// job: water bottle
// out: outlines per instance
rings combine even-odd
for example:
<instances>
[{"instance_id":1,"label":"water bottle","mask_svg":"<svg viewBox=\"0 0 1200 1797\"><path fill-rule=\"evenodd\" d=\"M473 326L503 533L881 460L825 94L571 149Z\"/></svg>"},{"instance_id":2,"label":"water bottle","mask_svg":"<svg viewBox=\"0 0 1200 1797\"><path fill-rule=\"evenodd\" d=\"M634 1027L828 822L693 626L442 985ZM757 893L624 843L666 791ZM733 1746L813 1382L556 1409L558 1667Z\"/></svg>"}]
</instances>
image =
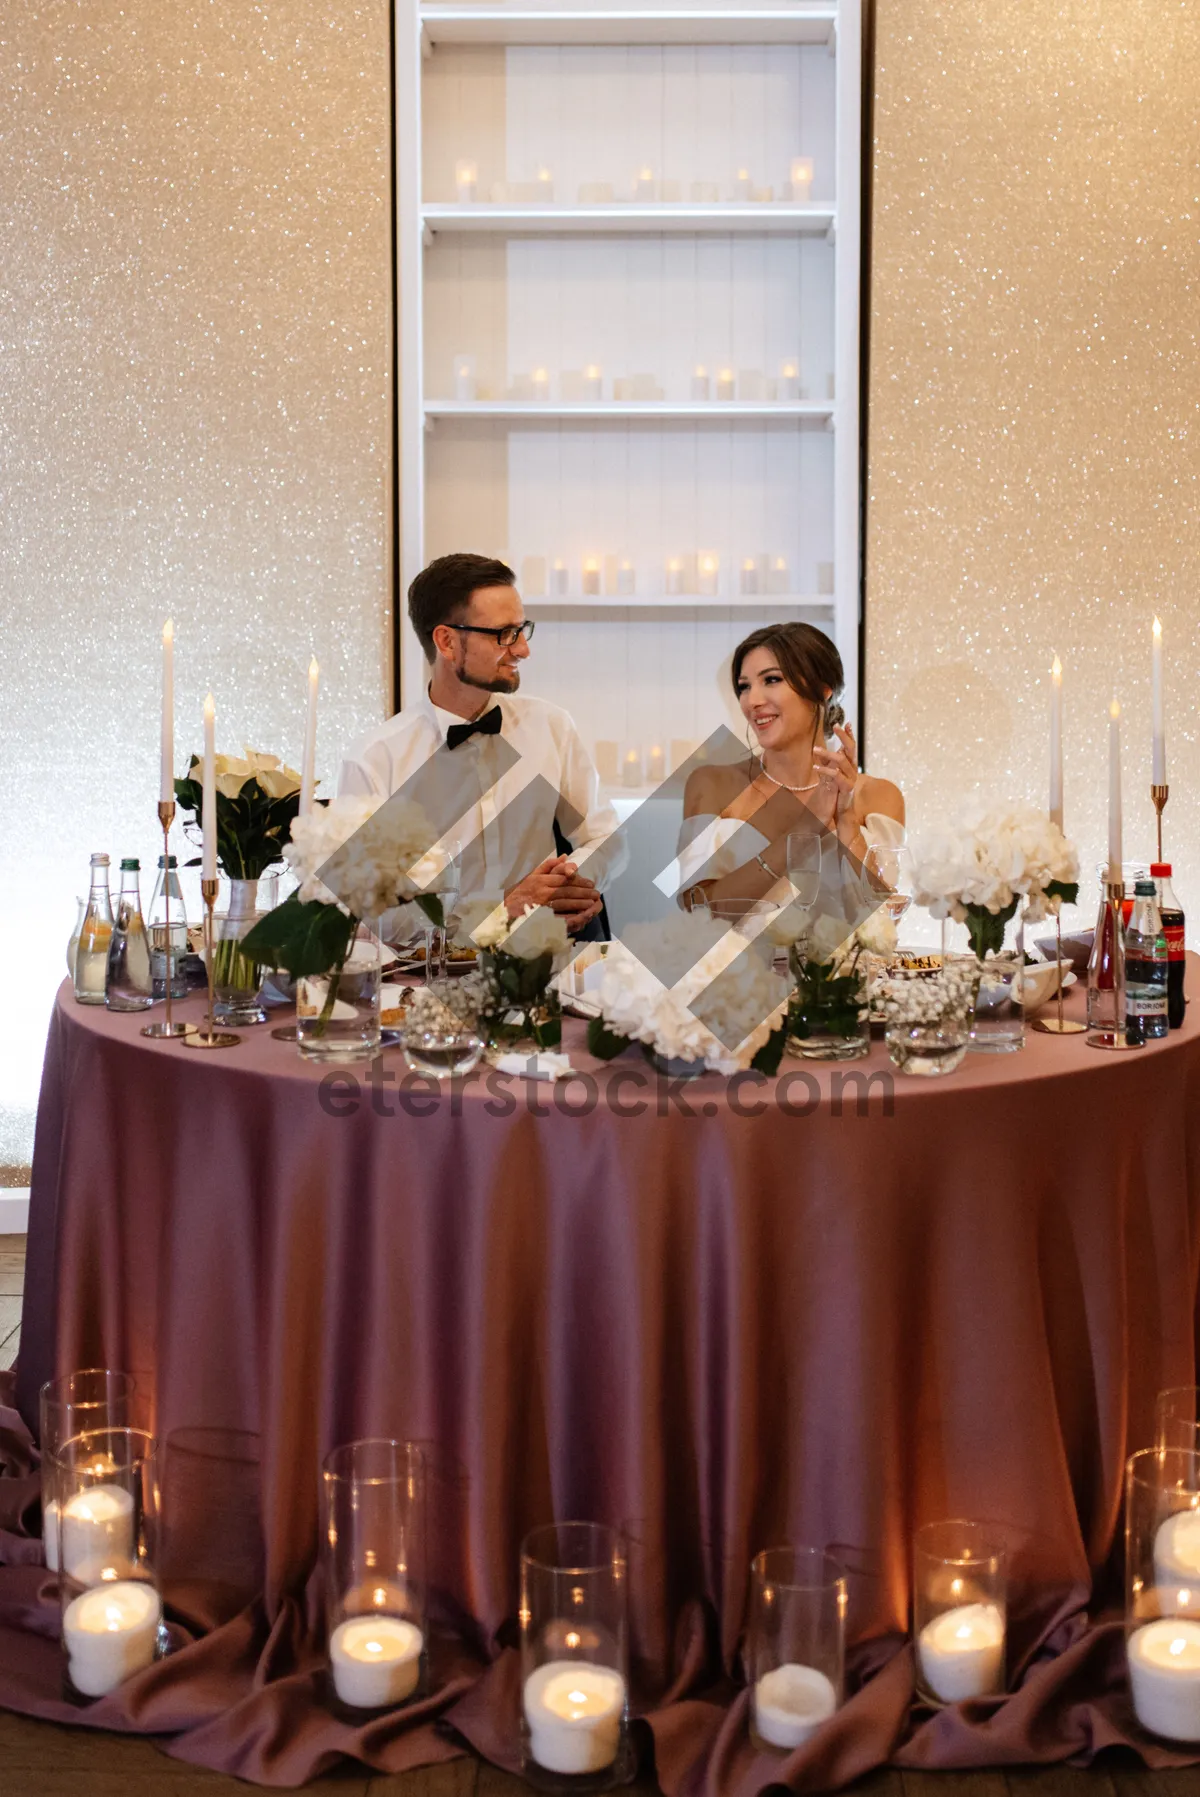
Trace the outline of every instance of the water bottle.
<instances>
[{"instance_id":1,"label":"water bottle","mask_svg":"<svg viewBox=\"0 0 1200 1797\"><path fill-rule=\"evenodd\" d=\"M1158 903L1168 950L1168 1019L1171 1030L1180 1028L1184 1021L1186 1001L1184 990L1186 960L1184 912L1173 890L1171 863L1156 863L1151 865L1151 874L1156 883Z\"/></svg>"},{"instance_id":2,"label":"water bottle","mask_svg":"<svg viewBox=\"0 0 1200 1797\"><path fill-rule=\"evenodd\" d=\"M1136 881L1132 912L1125 934L1126 1040L1133 1044L1167 1036L1169 1030L1168 1009L1168 947L1152 878Z\"/></svg>"},{"instance_id":3,"label":"water bottle","mask_svg":"<svg viewBox=\"0 0 1200 1797\"><path fill-rule=\"evenodd\" d=\"M104 1005L107 963L113 925L113 916L109 888L109 854L95 853L91 855L91 881L87 905L79 933L74 960L74 988L76 1001L83 1004Z\"/></svg>"},{"instance_id":4,"label":"water bottle","mask_svg":"<svg viewBox=\"0 0 1200 1797\"><path fill-rule=\"evenodd\" d=\"M158 858L158 877L152 900L149 918L150 958L153 998L162 1000L166 995L166 974L168 958L171 966L171 995L173 999L187 998L189 991L188 981L182 967L183 958L187 951L187 919L177 871L176 856Z\"/></svg>"},{"instance_id":5,"label":"water bottle","mask_svg":"<svg viewBox=\"0 0 1200 1797\"><path fill-rule=\"evenodd\" d=\"M148 939L141 911L139 885L140 863L137 858L126 858L121 861L121 881L108 955L105 995L105 1006L114 1011L141 1011L149 1008L153 1001Z\"/></svg>"}]
</instances>

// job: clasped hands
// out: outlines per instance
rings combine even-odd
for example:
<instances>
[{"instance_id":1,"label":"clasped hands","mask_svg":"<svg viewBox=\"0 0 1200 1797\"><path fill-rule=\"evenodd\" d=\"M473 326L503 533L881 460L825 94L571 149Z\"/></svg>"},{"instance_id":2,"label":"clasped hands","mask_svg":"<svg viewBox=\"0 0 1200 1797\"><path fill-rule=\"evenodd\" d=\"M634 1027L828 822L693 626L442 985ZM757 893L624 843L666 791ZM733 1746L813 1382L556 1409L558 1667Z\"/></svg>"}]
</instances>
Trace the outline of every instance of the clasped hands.
<instances>
[{"instance_id":1,"label":"clasped hands","mask_svg":"<svg viewBox=\"0 0 1200 1797\"><path fill-rule=\"evenodd\" d=\"M577 865L566 855L553 855L548 857L504 896L510 918L516 918L529 906L545 906L562 916L569 933L574 933L586 926L600 911L603 900L594 882L578 872Z\"/></svg>"}]
</instances>

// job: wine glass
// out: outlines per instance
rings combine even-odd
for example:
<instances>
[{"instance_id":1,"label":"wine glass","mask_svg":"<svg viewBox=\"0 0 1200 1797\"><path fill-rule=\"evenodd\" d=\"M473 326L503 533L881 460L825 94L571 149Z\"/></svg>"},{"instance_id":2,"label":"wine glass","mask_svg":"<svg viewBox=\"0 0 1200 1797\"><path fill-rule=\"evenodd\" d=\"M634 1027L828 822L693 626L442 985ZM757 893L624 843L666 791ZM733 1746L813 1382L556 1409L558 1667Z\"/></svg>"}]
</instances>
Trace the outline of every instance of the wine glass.
<instances>
[{"instance_id":1,"label":"wine glass","mask_svg":"<svg viewBox=\"0 0 1200 1797\"><path fill-rule=\"evenodd\" d=\"M912 903L912 872L910 851L903 845L872 844L868 848L863 864L872 887L879 892L883 906L894 925L898 925Z\"/></svg>"},{"instance_id":2,"label":"wine glass","mask_svg":"<svg viewBox=\"0 0 1200 1797\"><path fill-rule=\"evenodd\" d=\"M812 832L792 832L786 837L786 855L788 879L793 889L792 903L804 911L811 910L817 900L820 888L822 843L820 835Z\"/></svg>"},{"instance_id":3,"label":"wine glass","mask_svg":"<svg viewBox=\"0 0 1200 1797\"><path fill-rule=\"evenodd\" d=\"M428 920L426 926L426 967L425 982L427 986L445 975L449 919L460 897L462 876L462 845L456 841L445 841L434 852L442 864L425 890L441 900L444 923L439 926Z\"/></svg>"}]
</instances>

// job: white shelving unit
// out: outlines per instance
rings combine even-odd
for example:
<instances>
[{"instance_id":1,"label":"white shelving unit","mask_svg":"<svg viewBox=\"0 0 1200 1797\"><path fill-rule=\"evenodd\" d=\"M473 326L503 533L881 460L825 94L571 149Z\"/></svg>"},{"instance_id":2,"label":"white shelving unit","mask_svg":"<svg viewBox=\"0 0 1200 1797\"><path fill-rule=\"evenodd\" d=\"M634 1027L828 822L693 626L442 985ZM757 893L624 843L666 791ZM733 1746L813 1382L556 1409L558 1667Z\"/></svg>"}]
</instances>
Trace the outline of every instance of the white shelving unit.
<instances>
[{"instance_id":1,"label":"white shelving unit","mask_svg":"<svg viewBox=\"0 0 1200 1797\"><path fill-rule=\"evenodd\" d=\"M859 362L861 35L859 0L820 5L645 8L474 6L396 0L400 387L401 589L431 557L460 547L500 555L513 564L539 635L522 685L570 708L587 741L678 748L725 722L743 728L727 681L730 650L756 623L797 616L833 634L845 663L848 710L856 697L859 613ZM401 630L401 701L420 696L426 666L404 618ZM667 591L669 562L708 567L704 594ZM760 594L741 591L750 562L763 571ZM790 183L794 158L811 163L811 182ZM716 398L717 376L734 381L737 399ZM568 593L545 576L556 564L567 568ZM473 165L474 190L458 189L461 162ZM637 588L613 587L618 557ZM696 396L697 367L706 369L710 397Z\"/></svg>"}]
</instances>

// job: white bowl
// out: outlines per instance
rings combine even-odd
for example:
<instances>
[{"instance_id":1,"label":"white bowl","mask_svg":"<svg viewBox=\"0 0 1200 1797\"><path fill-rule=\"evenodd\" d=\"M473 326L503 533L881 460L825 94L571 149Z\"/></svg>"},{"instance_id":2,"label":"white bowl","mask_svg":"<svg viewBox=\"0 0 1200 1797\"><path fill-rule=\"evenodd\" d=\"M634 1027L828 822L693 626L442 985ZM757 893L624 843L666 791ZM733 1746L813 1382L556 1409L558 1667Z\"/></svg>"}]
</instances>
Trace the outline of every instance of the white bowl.
<instances>
[{"instance_id":1,"label":"white bowl","mask_svg":"<svg viewBox=\"0 0 1200 1797\"><path fill-rule=\"evenodd\" d=\"M1027 964L1023 971L1023 1009L1027 1012L1037 1009L1055 996L1057 989L1057 962ZM1064 991L1076 982L1077 976L1064 960Z\"/></svg>"}]
</instances>

